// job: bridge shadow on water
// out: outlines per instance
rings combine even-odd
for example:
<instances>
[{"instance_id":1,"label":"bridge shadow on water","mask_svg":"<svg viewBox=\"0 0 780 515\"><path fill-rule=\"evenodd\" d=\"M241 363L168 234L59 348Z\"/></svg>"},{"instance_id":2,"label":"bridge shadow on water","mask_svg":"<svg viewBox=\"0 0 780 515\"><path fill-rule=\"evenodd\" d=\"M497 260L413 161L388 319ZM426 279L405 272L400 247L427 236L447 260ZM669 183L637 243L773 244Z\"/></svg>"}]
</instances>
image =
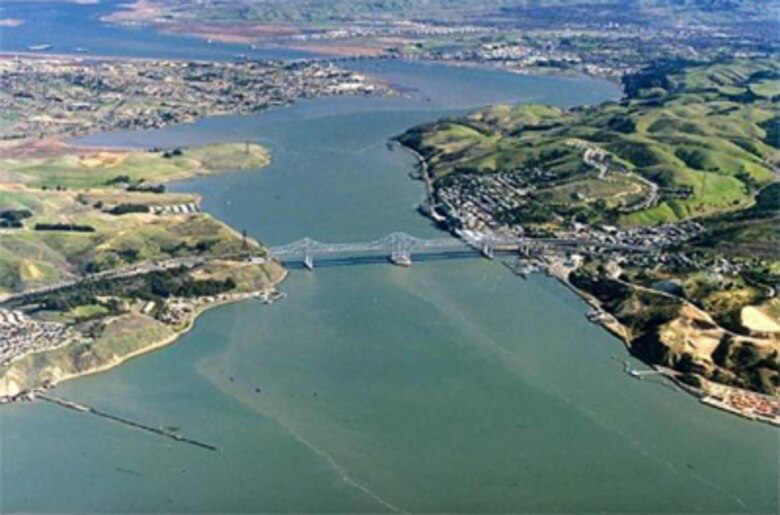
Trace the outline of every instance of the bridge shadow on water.
<instances>
[{"instance_id":1,"label":"bridge shadow on water","mask_svg":"<svg viewBox=\"0 0 780 515\"><path fill-rule=\"evenodd\" d=\"M365 256L335 257L327 257L315 258L314 263L315 270L320 269L355 266L376 265L388 265L399 266L393 264L387 255L367 255ZM455 261L471 259L485 259L481 253L472 249L465 249L462 251L449 251L437 253L433 252L412 255L412 264L445 261ZM307 270L301 259L295 259L282 261L285 267L290 270ZM516 255L516 252L498 252L494 253L497 257L503 255Z\"/></svg>"}]
</instances>

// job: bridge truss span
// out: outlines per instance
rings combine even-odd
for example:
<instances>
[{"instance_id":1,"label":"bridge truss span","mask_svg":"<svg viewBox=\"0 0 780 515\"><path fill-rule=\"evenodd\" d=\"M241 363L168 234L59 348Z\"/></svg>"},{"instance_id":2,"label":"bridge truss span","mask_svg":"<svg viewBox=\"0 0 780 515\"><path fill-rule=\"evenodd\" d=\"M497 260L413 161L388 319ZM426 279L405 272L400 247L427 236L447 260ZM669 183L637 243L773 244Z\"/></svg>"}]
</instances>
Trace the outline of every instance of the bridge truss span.
<instances>
[{"instance_id":1,"label":"bridge truss span","mask_svg":"<svg viewBox=\"0 0 780 515\"><path fill-rule=\"evenodd\" d=\"M423 239L401 232L395 232L374 241L342 243L331 243L321 242L308 237L282 246L270 248L271 255L283 262L301 260L307 268L313 268L315 259L320 258L346 258L361 255L381 254L389 257L392 262L403 265L411 263L411 255L425 253L469 251L470 247L460 240L451 237L430 239Z\"/></svg>"},{"instance_id":2,"label":"bridge truss span","mask_svg":"<svg viewBox=\"0 0 780 515\"><path fill-rule=\"evenodd\" d=\"M499 235L491 233L479 233L463 231L458 238L451 237L426 239L413 236L403 232L395 232L378 239L364 242L330 243L323 242L307 237L285 245L270 248L270 255L284 263L300 261L306 267L313 270L316 259L346 259L379 254L388 257L392 263L404 266L411 265L413 255L444 253L451 254L468 252L479 253L492 260L496 251L506 251L517 252L528 255L533 251L556 248L568 251L582 249L607 249L634 252L644 252L644 248L610 244L595 241L577 240L526 238L508 235Z\"/></svg>"}]
</instances>

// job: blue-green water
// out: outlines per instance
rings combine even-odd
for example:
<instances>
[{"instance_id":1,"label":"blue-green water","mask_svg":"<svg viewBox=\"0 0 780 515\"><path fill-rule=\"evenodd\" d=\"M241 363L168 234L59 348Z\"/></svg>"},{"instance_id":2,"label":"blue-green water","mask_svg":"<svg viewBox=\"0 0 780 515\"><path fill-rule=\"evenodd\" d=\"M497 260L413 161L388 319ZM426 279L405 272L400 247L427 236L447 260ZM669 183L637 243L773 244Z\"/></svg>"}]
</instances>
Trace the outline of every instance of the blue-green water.
<instances>
[{"instance_id":1,"label":"blue-green water","mask_svg":"<svg viewBox=\"0 0 780 515\"><path fill-rule=\"evenodd\" d=\"M584 319L585 306L559 284L540 275L521 281L495 262L464 260L418 263L408 269L382 265L345 267L293 273L283 286L289 297L269 307L251 301L210 311L175 345L135 360L108 373L62 384L55 393L152 425L180 426L182 434L216 445L218 452L209 452L46 404L16 405L0 409L2 462L0 507L3 511L354 512L778 512L778 433L774 429L708 409L660 380L637 381L621 372L626 353L618 341ZM595 81L521 77L485 71L410 64L382 64L375 70L420 91L416 99L324 99L247 118L224 117L155 132L111 134L90 138L89 142L158 145L238 139L261 141L273 150L274 162L268 169L179 184L176 188L202 193L206 210L274 245L307 235L332 242L372 238L400 229L423 237L437 232L413 210L423 191L407 176L414 162L407 153L386 149L387 138L414 124L451 113L458 108L502 100L534 100L570 105L616 97L615 87Z\"/></svg>"},{"instance_id":2,"label":"blue-green water","mask_svg":"<svg viewBox=\"0 0 780 515\"><path fill-rule=\"evenodd\" d=\"M96 4L78 4L56 1L50 2L42 1L4 0L0 5L0 18L22 20L22 24L16 27L0 27L0 52L27 51L30 46L47 44L53 47L41 53L72 53L78 48L85 49L91 54L103 56L137 57L179 59L233 60L242 55L256 59L292 59L312 55L307 53L267 46L253 49L248 45L230 44L209 44L205 39L161 33L152 28L143 26L124 26L102 22L100 18L117 10L121 4L131 3L124 0L103 0Z\"/></svg>"}]
</instances>

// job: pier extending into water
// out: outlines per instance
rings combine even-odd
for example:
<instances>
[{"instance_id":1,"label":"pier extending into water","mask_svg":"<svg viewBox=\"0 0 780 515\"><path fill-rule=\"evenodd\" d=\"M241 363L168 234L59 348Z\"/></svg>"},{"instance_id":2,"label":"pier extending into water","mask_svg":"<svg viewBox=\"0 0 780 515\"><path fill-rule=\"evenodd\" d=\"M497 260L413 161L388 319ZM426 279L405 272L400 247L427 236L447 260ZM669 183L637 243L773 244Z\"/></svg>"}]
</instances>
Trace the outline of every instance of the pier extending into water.
<instances>
[{"instance_id":1,"label":"pier extending into water","mask_svg":"<svg viewBox=\"0 0 780 515\"><path fill-rule=\"evenodd\" d=\"M480 255L491 260L497 252L508 252L529 255L547 250L582 251L607 250L630 252L646 252L650 249L638 246L614 244L597 241L575 239L531 238L462 231L459 235L460 239L452 237L428 239L418 238L402 232L396 232L376 240L361 242L329 243L321 242L307 237L289 244L270 248L270 254L282 263L300 262L309 270L314 270L315 260L321 259L333 261L346 262L352 258L363 258L367 256L386 256L391 263L401 266L411 266L413 256L436 255L440 256L455 255Z\"/></svg>"},{"instance_id":2,"label":"pier extending into water","mask_svg":"<svg viewBox=\"0 0 780 515\"><path fill-rule=\"evenodd\" d=\"M148 425L102 411L96 408L65 399L46 394L39 393L35 396L37 398L80 413L89 414L93 415L160 436L172 439L178 442L198 447L212 451L218 451L215 446L193 439L185 437L171 430L163 428Z\"/></svg>"}]
</instances>

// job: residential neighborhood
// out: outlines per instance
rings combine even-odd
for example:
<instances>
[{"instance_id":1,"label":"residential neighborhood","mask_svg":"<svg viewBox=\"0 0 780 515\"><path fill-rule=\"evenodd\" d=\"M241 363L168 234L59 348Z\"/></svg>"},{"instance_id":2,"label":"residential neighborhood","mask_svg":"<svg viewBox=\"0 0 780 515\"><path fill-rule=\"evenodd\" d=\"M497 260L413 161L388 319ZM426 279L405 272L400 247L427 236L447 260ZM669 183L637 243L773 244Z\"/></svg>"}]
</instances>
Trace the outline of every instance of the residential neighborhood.
<instances>
[{"instance_id":1,"label":"residential neighborhood","mask_svg":"<svg viewBox=\"0 0 780 515\"><path fill-rule=\"evenodd\" d=\"M32 319L21 311L0 308L0 364L6 366L15 360L32 352L47 351L69 344L84 338L81 334L73 331L63 324Z\"/></svg>"},{"instance_id":2,"label":"residential neighborhood","mask_svg":"<svg viewBox=\"0 0 780 515\"><path fill-rule=\"evenodd\" d=\"M0 109L9 114L18 113L0 131L0 139L10 140L51 135L79 135L112 129L136 130L158 128L178 123L192 122L205 116L254 113L271 107L288 104L296 99L332 95L362 95L387 93L390 89L364 75L332 64L309 61L281 62L274 61L198 62L132 60L112 59L2 56L0 60ZM26 117L20 114L38 111L46 112Z\"/></svg>"}]
</instances>

